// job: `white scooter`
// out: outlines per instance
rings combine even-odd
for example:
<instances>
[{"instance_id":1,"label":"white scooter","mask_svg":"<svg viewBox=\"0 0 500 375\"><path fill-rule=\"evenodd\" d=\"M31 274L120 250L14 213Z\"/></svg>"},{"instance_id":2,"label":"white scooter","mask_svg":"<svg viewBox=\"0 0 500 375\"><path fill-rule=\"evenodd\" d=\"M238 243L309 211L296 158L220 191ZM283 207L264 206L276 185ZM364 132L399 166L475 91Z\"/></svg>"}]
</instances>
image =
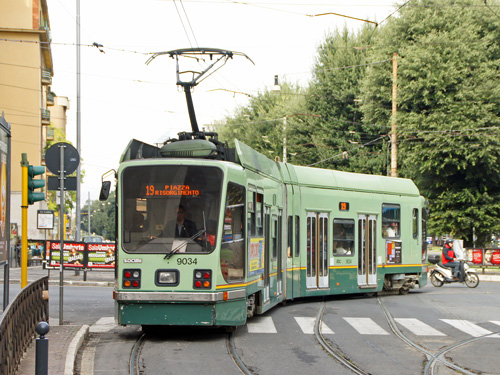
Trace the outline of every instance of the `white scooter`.
<instances>
[{"instance_id":1,"label":"white scooter","mask_svg":"<svg viewBox=\"0 0 500 375\"><path fill-rule=\"evenodd\" d=\"M452 269L445 266L441 263L441 255L430 255L428 259L430 263L435 264L435 266L430 272L429 276L432 284L436 287L440 287L444 284L452 283L457 282L464 282L470 288L476 288L479 284L479 278L475 269L470 268L466 262L462 258L457 260L462 263L460 267L459 277L454 279ZM461 278L460 272L464 271L464 276L465 277Z\"/></svg>"}]
</instances>

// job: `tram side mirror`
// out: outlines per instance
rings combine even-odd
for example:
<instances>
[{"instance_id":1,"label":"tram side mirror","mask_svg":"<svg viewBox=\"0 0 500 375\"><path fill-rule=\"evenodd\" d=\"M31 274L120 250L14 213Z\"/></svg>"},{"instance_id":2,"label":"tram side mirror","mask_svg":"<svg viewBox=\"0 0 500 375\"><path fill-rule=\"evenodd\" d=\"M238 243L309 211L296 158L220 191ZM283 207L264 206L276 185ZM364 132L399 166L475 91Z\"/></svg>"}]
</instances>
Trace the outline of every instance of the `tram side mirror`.
<instances>
[{"instance_id":1,"label":"tram side mirror","mask_svg":"<svg viewBox=\"0 0 500 375\"><path fill-rule=\"evenodd\" d=\"M101 201L106 201L108 198L110 193L111 185L111 181L102 181L102 184L100 192L99 199Z\"/></svg>"}]
</instances>

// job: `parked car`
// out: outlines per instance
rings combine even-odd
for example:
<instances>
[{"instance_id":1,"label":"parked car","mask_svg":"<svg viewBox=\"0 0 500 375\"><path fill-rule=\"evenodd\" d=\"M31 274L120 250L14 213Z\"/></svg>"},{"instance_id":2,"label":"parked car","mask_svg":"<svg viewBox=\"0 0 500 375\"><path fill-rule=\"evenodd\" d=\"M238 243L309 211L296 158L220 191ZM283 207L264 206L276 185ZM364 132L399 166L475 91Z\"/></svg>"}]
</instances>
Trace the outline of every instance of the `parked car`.
<instances>
[{"instance_id":1,"label":"parked car","mask_svg":"<svg viewBox=\"0 0 500 375\"><path fill-rule=\"evenodd\" d=\"M100 243L104 242L104 238L101 236L94 235L92 236L84 236L83 238L83 242L88 243Z\"/></svg>"}]
</instances>

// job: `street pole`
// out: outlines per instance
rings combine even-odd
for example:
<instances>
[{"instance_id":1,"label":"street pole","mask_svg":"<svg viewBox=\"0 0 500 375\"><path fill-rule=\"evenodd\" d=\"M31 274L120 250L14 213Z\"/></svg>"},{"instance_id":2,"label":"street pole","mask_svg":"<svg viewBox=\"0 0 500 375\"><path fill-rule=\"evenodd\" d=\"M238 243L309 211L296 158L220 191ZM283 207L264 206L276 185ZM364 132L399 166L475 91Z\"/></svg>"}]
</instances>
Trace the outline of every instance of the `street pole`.
<instances>
[{"instance_id":1,"label":"street pole","mask_svg":"<svg viewBox=\"0 0 500 375\"><path fill-rule=\"evenodd\" d=\"M286 132L287 122L287 116L284 116L283 119L283 163L287 163L287 136Z\"/></svg>"},{"instance_id":2,"label":"street pole","mask_svg":"<svg viewBox=\"0 0 500 375\"><path fill-rule=\"evenodd\" d=\"M391 138L391 177L397 177L397 135L396 131L397 127L396 125L397 103L397 58L398 54L395 52L393 55L393 75L392 98L392 115Z\"/></svg>"},{"instance_id":3,"label":"street pole","mask_svg":"<svg viewBox=\"0 0 500 375\"><path fill-rule=\"evenodd\" d=\"M22 152L22 159L21 163L22 171L22 223L21 248L21 288L24 288L27 284L27 268L28 260L27 243L28 235L27 237L28 225L28 167L29 163L27 159L27 154Z\"/></svg>"},{"instance_id":4,"label":"street pole","mask_svg":"<svg viewBox=\"0 0 500 375\"><path fill-rule=\"evenodd\" d=\"M80 62L80 0L76 0L76 23L77 41L76 45L77 51L77 120L77 135L77 147L78 155L81 155L81 119L80 96L80 85L81 81L80 68ZM81 168L79 163L76 173L76 202L75 239L76 241L80 241L81 237L81 219L80 215L81 211L80 205L81 179Z\"/></svg>"},{"instance_id":5,"label":"street pole","mask_svg":"<svg viewBox=\"0 0 500 375\"><path fill-rule=\"evenodd\" d=\"M91 233L91 227L90 210L91 205L90 200L90 192L88 192L88 223L88 234L90 237Z\"/></svg>"},{"instance_id":6,"label":"street pole","mask_svg":"<svg viewBox=\"0 0 500 375\"><path fill-rule=\"evenodd\" d=\"M60 275L59 298L59 325L62 326L63 324L63 295L64 275L63 277L64 269L64 232L65 228L64 221L64 179L65 175L64 170L64 158L65 146L60 145L60 171L59 175L60 191L60 207L59 211L60 243Z\"/></svg>"}]
</instances>

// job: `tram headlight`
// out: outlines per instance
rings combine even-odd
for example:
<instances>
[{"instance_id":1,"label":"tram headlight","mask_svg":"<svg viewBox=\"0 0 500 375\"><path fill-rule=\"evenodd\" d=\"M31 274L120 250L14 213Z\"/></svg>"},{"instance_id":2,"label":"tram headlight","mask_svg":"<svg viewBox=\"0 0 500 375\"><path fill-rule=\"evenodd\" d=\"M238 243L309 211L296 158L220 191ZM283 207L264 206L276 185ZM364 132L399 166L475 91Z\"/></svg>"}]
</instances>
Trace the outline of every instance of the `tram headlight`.
<instances>
[{"instance_id":1,"label":"tram headlight","mask_svg":"<svg viewBox=\"0 0 500 375\"><path fill-rule=\"evenodd\" d=\"M164 285L167 286L175 286L179 284L179 271L177 270L157 270L156 272L156 276L155 280L157 285L160 286Z\"/></svg>"}]
</instances>

